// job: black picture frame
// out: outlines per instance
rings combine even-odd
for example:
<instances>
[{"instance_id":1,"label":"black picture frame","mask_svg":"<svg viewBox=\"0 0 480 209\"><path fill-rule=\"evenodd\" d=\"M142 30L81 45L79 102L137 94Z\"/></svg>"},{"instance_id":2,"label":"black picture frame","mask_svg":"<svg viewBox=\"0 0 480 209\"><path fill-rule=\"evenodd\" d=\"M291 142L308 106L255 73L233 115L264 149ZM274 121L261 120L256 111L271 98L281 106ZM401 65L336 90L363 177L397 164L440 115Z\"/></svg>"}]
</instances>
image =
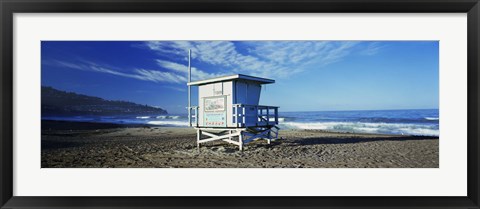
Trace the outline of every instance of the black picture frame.
<instances>
[{"instance_id":1,"label":"black picture frame","mask_svg":"<svg viewBox=\"0 0 480 209\"><path fill-rule=\"evenodd\" d=\"M479 20L480 6L478 0L341 0L334 1L328 0L231 0L227 1L215 0L92 0L85 1L72 0L0 0L1 18L1 53L0 58L1 70L0 79L1 117L0 170L0 202L1 208L313 208L467 208L479 208L479 145L478 140L479 132L478 123L479 115L478 107L479 96L479 48ZM154 197L29 197L13 196L13 118L13 50L13 14L18 13L115 13L119 12L136 13L198 13L202 12L225 13L255 13L259 12L272 13L286 12L305 13L309 12L348 13L467 13L468 23L468 155L468 195L464 197L310 197Z\"/></svg>"}]
</instances>

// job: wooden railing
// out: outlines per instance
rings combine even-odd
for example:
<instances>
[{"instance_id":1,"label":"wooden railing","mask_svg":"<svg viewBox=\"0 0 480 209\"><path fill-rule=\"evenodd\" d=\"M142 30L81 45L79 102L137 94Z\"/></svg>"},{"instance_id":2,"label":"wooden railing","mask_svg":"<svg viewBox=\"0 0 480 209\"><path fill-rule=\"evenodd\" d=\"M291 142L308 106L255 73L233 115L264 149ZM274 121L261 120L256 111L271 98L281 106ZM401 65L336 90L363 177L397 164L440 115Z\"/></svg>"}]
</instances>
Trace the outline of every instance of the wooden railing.
<instances>
[{"instance_id":1,"label":"wooden railing","mask_svg":"<svg viewBox=\"0 0 480 209\"><path fill-rule=\"evenodd\" d=\"M198 111L199 107L197 106L190 106L192 107L187 107L188 111L190 111L190 117L188 119L190 128L192 126L198 127Z\"/></svg>"},{"instance_id":2,"label":"wooden railing","mask_svg":"<svg viewBox=\"0 0 480 209\"><path fill-rule=\"evenodd\" d=\"M233 111L232 109L233 117L233 123L236 127L259 126L273 126L278 124L278 107L274 106L254 105L237 104L233 104ZM253 122L246 120L249 118L255 118L257 119Z\"/></svg>"},{"instance_id":3,"label":"wooden railing","mask_svg":"<svg viewBox=\"0 0 480 209\"><path fill-rule=\"evenodd\" d=\"M263 126L274 126L278 124L278 107L274 106L254 105L236 104L232 104L232 112L233 120L232 122L234 127L240 127ZM189 126L199 127L198 115L199 107L197 106L186 107L190 111ZM254 121L250 120L254 117Z\"/></svg>"}]
</instances>

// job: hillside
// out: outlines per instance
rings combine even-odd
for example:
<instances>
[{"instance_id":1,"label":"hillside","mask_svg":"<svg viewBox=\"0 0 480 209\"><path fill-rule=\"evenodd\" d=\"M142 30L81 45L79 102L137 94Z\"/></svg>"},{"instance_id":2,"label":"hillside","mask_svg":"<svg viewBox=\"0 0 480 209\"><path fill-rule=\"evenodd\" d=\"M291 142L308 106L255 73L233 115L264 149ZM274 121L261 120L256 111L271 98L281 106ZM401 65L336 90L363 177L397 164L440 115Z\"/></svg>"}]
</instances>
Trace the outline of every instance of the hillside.
<instances>
[{"instance_id":1,"label":"hillside","mask_svg":"<svg viewBox=\"0 0 480 209\"><path fill-rule=\"evenodd\" d=\"M167 111L159 108L134 103L125 101L113 101L102 99L102 98L67 92L55 89L51 87L46 87L42 86L41 91L41 99L42 117L49 116L71 116L94 115L104 116L113 115L156 115L167 114Z\"/></svg>"}]
</instances>

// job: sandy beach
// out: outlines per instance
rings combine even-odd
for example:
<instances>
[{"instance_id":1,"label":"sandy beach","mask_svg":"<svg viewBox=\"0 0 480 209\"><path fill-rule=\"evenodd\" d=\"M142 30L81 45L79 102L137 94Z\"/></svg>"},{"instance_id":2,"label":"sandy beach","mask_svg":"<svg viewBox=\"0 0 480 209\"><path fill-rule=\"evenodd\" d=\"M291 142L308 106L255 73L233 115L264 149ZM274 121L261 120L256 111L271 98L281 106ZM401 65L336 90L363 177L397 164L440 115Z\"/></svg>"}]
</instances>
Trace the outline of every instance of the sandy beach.
<instances>
[{"instance_id":1,"label":"sandy beach","mask_svg":"<svg viewBox=\"0 0 480 209\"><path fill-rule=\"evenodd\" d=\"M42 121L41 154L41 168L194 168L439 168L439 141L436 137L366 134L336 133L314 130L281 130L278 140L269 145L265 141L261 140L250 143L245 146L243 151L239 151L237 147L223 142L218 142L207 143L198 150L196 143L196 134L194 128L185 128L150 126L134 126L109 124L71 122L47 121Z\"/></svg>"}]
</instances>

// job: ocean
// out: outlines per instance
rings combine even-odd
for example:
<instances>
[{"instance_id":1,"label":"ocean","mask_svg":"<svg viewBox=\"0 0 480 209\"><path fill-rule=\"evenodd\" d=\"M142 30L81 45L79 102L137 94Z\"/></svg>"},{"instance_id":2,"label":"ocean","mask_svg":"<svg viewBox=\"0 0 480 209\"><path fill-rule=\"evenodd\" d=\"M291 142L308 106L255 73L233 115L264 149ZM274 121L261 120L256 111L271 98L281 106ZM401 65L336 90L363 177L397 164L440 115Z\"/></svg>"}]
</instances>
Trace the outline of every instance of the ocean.
<instances>
[{"instance_id":1,"label":"ocean","mask_svg":"<svg viewBox=\"0 0 480 209\"><path fill-rule=\"evenodd\" d=\"M310 129L332 131L358 133L368 133L387 134L406 135L439 136L439 109L422 109L420 110L373 110L351 111L317 111L295 112L279 112L279 127L282 129ZM172 114L170 115L152 115L130 116L88 116L66 117L42 117L42 119L49 120L75 121L126 124L143 124L188 127L187 114Z\"/></svg>"}]
</instances>

